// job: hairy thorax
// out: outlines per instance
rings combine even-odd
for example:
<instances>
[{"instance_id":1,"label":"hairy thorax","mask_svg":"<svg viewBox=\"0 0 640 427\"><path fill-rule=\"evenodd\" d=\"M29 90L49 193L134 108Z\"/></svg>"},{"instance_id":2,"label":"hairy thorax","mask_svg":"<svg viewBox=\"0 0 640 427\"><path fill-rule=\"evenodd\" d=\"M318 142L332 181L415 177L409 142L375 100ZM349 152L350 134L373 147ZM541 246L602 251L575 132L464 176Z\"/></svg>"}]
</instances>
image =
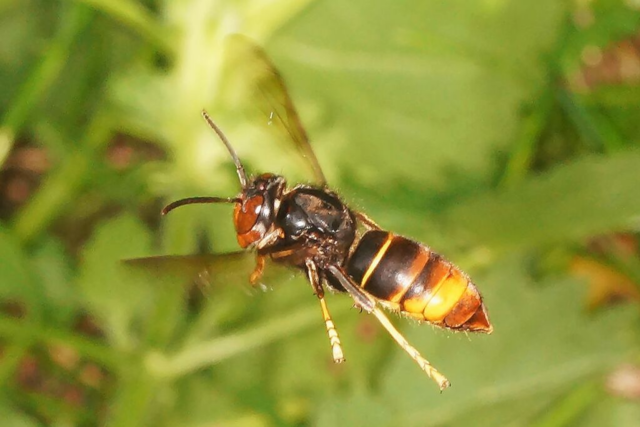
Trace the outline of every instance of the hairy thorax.
<instances>
[{"instance_id":1,"label":"hairy thorax","mask_svg":"<svg viewBox=\"0 0 640 427\"><path fill-rule=\"evenodd\" d=\"M298 187L284 195L278 211L277 222L282 229L285 237L278 242L276 252L280 252L280 256L276 260L300 267L304 266L305 259L311 258L319 268L325 268L331 264L343 265L348 255L349 249L354 240L356 231L356 223L352 213L336 195L326 190L309 187Z\"/></svg>"}]
</instances>

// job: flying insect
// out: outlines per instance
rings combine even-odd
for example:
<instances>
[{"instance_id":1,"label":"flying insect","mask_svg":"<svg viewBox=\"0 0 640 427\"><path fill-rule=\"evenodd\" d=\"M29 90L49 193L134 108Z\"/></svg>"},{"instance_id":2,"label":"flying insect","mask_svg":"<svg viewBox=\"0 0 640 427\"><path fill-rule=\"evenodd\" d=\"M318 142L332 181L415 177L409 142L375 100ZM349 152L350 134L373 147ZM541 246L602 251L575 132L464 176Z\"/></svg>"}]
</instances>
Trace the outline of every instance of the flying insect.
<instances>
[{"instance_id":1,"label":"flying insect","mask_svg":"<svg viewBox=\"0 0 640 427\"><path fill-rule=\"evenodd\" d=\"M245 250L253 250L256 255L255 268L248 279L253 285L259 285L267 260L304 272L318 300L331 346L334 363L342 363L345 359L340 339L325 299L325 288L350 295L357 307L374 316L393 338L442 390L450 386L450 382L419 353L390 322L382 308L443 328L459 331L491 333L493 329L481 296L476 286L465 273L425 245L383 229L365 214L346 205L337 193L331 191L281 76L262 50L249 42L245 42L257 71L253 78L260 105L270 124L275 124L289 139L307 161L314 174L313 185L302 184L290 187L283 176L267 173L254 176L248 175L239 157L224 133L203 109L202 115L224 145L234 163L241 189L238 195L231 197L191 197L170 203L162 211L163 216L181 206L198 203L226 203L234 205L233 221L239 246Z\"/></svg>"}]
</instances>

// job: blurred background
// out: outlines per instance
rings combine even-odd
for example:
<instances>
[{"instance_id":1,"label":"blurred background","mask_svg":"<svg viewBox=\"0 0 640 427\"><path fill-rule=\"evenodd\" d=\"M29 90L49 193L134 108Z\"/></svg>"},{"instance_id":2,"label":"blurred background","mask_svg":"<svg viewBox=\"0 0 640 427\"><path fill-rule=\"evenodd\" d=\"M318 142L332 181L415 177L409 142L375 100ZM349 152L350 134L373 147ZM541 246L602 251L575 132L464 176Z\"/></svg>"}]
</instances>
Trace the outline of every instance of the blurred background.
<instances>
[{"instance_id":1,"label":"blurred background","mask_svg":"<svg viewBox=\"0 0 640 427\"><path fill-rule=\"evenodd\" d=\"M640 426L640 149L640 3L635 0L443 0L388 2L324 0L1 0L0 11L0 426L361 426ZM330 184L354 207L365 211L384 227L426 243L468 272L483 294L495 329L491 336L456 334L396 317L395 322L417 348L453 382L442 394L371 317L352 309L349 297L329 295L328 301L343 342L347 363L334 366L318 304L307 284L295 278L268 283L268 292L245 292L246 271L211 271L204 294L188 276L193 271L130 271L120 260L138 256L237 251L230 206L191 206L161 219L158 211L168 201L195 195L235 196L240 186L227 153L199 116L205 106L230 138L250 171L284 173L292 184L311 178L289 143L275 140L238 107L237 95L224 82L232 73L224 40L231 33L245 34L264 47L285 78Z\"/></svg>"}]
</instances>

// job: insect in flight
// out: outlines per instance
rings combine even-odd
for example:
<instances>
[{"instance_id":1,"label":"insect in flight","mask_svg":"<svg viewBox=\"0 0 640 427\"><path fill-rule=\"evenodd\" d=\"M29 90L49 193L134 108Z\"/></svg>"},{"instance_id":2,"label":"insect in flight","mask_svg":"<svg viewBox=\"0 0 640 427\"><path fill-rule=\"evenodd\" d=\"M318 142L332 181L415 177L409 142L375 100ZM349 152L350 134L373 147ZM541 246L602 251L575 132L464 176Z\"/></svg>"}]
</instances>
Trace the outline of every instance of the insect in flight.
<instances>
[{"instance_id":1,"label":"insect in flight","mask_svg":"<svg viewBox=\"0 0 640 427\"><path fill-rule=\"evenodd\" d=\"M276 124L306 159L315 176L313 185L300 185L290 188L283 176L266 173L254 177L247 174L239 157L222 131L204 110L203 117L225 146L234 163L241 187L241 193L234 197L195 197L178 200L166 206L161 213L166 214L178 207L196 203L228 203L234 205L233 220L239 245L256 253L255 267L248 280L254 285L259 283L267 260L303 271L317 296L329 338L334 362L340 363L345 360L339 336L325 300L325 287L338 292L347 292L353 299L356 306L375 316L392 337L442 389L450 386L449 381L418 352L390 322L381 307L449 330L491 333L492 327L479 291L466 274L425 245L384 230L365 214L349 207L330 189L281 76L260 48L245 40L244 44L252 58L257 71L253 78L268 125Z\"/></svg>"}]
</instances>

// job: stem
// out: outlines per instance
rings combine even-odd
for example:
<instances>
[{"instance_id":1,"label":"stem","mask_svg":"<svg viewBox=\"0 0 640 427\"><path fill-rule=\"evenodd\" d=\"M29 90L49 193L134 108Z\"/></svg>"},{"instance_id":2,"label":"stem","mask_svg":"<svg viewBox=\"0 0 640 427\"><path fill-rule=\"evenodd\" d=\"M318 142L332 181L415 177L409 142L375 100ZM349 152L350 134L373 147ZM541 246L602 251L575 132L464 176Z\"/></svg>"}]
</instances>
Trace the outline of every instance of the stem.
<instances>
[{"instance_id":1,"label":"stem","mask_svg":"<svg viewBox=\"0 0 640 427\"><path fill-rule=\"evenodd\" d=\"M112 411L106 424L109 427L134 427L145 425L145 419L148 415L148 409L151 402L158 390L159 385L148 375L149 374L136 363L132 365L127 365L120 373L120 384L111 405Z\"/></svg>"},{"instance_id":2,"label":"stem","mask_svg":"<svg viewBox=\"0 0 640 427\"><path fill-rule=\"evenodd\" d=\"M557 90L556 97L567 115L573 123L579 133L590 146L610 154L619 151L624 148L626 144L608 119L592 109L591 110L575 95L566 89L562 88Z\"/></svg>"},{"instance_id":3,"label":"stem","mask_svg":"<svg viewBox=\"0 0 640 427\"><path fill-rule=\"evenodd\" d=\"M47 227L65 208L71 205L77 193L82 187L85 182L85 178L91 170L93 160L97 152L110 141L112 132L110 124L104 115L98 112L94 116L85 133L85 137L78 146L82 148L69 156L64 164L51 176L47 180L38 192L30 201L17 215L14 225L15 235L24 243L28 243Z\"/></svg>"},{"instance_id":4,"label":"stem","mask_svg":"<svg viewBox=\"0 0 640 427\"><path fill-rule=\"evenodd\" d=\"M305 308L284 317L264 323L256 327L251 327L246 330L222 337L216 338L202 344L188 348L172 356L167 356L158 352L151 352L146 358L146 367L154 376L170 379L187 374L207 366L213 365L247 351L261 347L297 333L315 324L321 325L321 320L317 306ZM345 311L347 307L343 306L333 310L334 314Z\"/></svg>"},{"instance_id":5,"label":"stem","mask_svg":"<svg viewBox=\"0 0 640 427\"><path fill-rule=\"evenodd\" d=\"M71 48L77 37L90 23L92 15L88 9L82 6L76 5L62 17L60 27L56 36L46 50L40 62L26 79L10 108L0 121L0 129L2 129L2 141L0 141L0 166L4 163L14 141L14 136L19 133L27 118L38 102L57 79L68 59Z\"/></svg>"},{"instance_id":6,"label":"stem","mask_svg":"<svg viewBox=\"0 0 640 427\"><path fill-rule=\"evenodd\" d=\"M521 135L514 145L514 148L507 163L505 172L500 183L501 186L510 186L522 180L526 175L530 167L535 151L536 144L546 124L552 108L553 97L551 88L547 87L540 99L536 104L537 107L525 121Z\"/></svg>"},{"instance_id":7,"label":"stem","mask_svg":"<svg viewBox=\"0 0 640 427\"><path fill-rule=\"evenodd\" d=\"M20 346L15 347L16 351L24 347L24 342L41 342L51 345L62 345L71 347L80 354L105 366L111 368L116 368L126 362L126 358L109 347L93 340L52 327L42 327L35 324L24 321L15 320L5 317L0 317L0 336L8 338L12 341L20 342Z\"/></svg>"},{"instance_id":8,"label":"stem","mask_svg":"<svg viewBox=\"0 0 640 427\"><path fill-rule=\"evenodd\" d=\"M166 29L159 25L149 11L139 4L128 0L71 0L76 2L85 4L108 15L115 20L120 22L158 47L166 54L172 54L174 50Z\"/></svg>"},{"instance_id":9,"label":"stem","mask_svg":"<svg viewBox=\"0 0 640 427\"><path fill-rule=\"evenodd\" d=\"M597 400L601 400L603 393L601 387L592 380L571 391L552 407L547 409L545 415L537 422L532 425L536 427L551 427L568 426L573 425L582 414Z\"/></svg>"},{"instance_id":10,"label":"stem","mask_svg":"<svg viewBox=\"0 0 640 427\"><path fill-rule=\"evenodd\" d=\"M24 342L24 338L21 336L22 341L16 344L9 345L4 348L2 357L0 360L0 384L8 384L12 376L16 370L20 362L27 351L28 346ZM0 329L0 335L3 333Z\"/></svg>"},{"instance_id":11,"label":"stem","mask_svg":"<svg viewBox=\"0 0 640 427\"><path fill-rule=\"evenodd\" d=\"M90 425L94 421L95 415L88 406L75 406L53 396L49 396L35 391L26 391L18 386L10 386L5 390L11 394L11 400L15 402L22 410L26 409L31 414L35 414L41 418L57 420L49 425L62 426ZM40 424L28 424L29 426Z\"/></svg>"}]
</instances>

